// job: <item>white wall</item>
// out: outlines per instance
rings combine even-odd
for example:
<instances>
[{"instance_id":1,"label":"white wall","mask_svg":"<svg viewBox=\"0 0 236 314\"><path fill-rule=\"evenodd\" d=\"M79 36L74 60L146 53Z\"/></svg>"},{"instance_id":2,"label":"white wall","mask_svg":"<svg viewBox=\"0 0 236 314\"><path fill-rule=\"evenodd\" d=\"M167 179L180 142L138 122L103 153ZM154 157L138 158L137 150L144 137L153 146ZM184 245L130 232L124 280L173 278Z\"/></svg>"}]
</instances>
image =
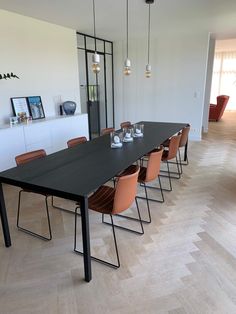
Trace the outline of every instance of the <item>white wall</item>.
<instances>
[{"instance_id":1,"label":"white wall","mask_svg":"<svg viewBox=\"0 0 236 314\"><path fill-rule=\"evenodd\" d=\"M76 101L78 107L77 112L80 112L80 103L78 69L76 35L74 30L52 24L6 11L0 9L0 73L13 72L19 76L21 80L0 80L0 124L7 120L12 113L10 97L40 95L43 103L46 116L53 116L58 114L58 104L61 95L62 101L68 100L72 100Z\"/></svg>"},{"instance_id":2,"label":"white wall","mask_svg":"<svg viewBox=\"0 0 236 314\"><path fill-rule=\"evenodd\" d=\"M124 120L138 121L143 120L181 122L186 122L192 125L190 137L199 141L201 136L206 70L206 63L208 52L208 33L195 31L190 33L186 32L173 32L164 33L156 39L152 40L151 52L152 78L146 79L144 75L146 61L147 57L146 40L134 40L130 42L130 58L132 62L132 75L126 78L122 72L122 66L125 55L124 42L119 41L114 43L115 65L115 83L116 127L118 127L120 122Z\"/></svg>"}]
</instances>

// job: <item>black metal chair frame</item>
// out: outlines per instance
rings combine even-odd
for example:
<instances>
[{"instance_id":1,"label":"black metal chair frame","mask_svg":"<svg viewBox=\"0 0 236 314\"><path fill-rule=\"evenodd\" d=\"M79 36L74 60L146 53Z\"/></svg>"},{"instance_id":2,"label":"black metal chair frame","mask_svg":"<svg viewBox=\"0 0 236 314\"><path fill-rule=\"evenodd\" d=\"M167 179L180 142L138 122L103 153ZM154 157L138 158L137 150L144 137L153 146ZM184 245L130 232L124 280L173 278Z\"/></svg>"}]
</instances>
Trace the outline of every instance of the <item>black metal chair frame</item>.
<instances>
[{"instance_id":1,"label":"black metal chair frame","mask_svg":"<svg viewBox=\"0 0 236 314\"><path fill-rule=\"evenodd\" d=\"M104 215L106 214L102 214L102 222L105 224L110 225L112 226L112 230L114 242L115 247L117 264L112 264L114 263L109 262L93 256L91 256L91 259L95 261L110 267L116 269L120 267L120 262L118 248L115 231L115 228L118 228L127 231L137 234L142 235L144 234L144 231L141 218L139 209L137 201L136 202L136 203L139 219L141 227L141 232L131 229L127 228L114 224L113 217L113 215L109 215L111 219L111 223L105 222L104 219ZM78 254L83 255L83 252L78 250L77 249L77 236L76 238L77 230L77 221L78 211L79 207L76 207L75 212L75 223L74 242L74 252Z\"/></svg>"},{"instance_id":2,"label":"black metal chair frame","mask_svg":"<svg viewBox=\"0 0 236 314\"><path fill-rule=\"evenodd\" d=\"M21 231L36 237L46 241L50 241L52 239L52 235L51 228L49 212L48 207L48 197L50 196L46 195L45 198L46 212L48 224L49 237L46 237L32 231L28 229L24 228L20 226L20 219L21 201L21 194L24 193L33 193L33 192L22 190L20 190L18 198L18 202L17 219L17 228Z\"/></svg>"},{"instance_id":3,"label":"black metal chair frame","mask_svg":"<svg viewBox=\"0 0 236 314\"><path fill-rule=\"evenodd\" d=\"M51 202L51 206L56 209L63 211L67 213L75 215L73 214L75 214L74 209L73 211L71 210L65 209L67 208L60 207L54 204L54 198L52 195ZM82 214L78 213L76 214L80 216Z\"/></svg>"}]
</instances>

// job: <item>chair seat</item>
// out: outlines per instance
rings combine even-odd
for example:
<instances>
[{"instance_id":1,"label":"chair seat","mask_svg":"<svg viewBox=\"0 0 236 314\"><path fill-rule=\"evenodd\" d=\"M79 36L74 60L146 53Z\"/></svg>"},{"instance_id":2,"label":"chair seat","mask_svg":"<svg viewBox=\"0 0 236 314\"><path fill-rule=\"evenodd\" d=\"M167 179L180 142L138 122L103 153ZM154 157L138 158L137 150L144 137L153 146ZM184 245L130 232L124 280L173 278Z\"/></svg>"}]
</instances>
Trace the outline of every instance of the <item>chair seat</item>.
<instances>
[{"instance_id":1,"label":"chair seat","mask_svg":"<svg viewBox=\"0 0 236 314\"><path fill-rule=\"evenodd\" d=\"M111 214L113 209L114 198L115 194L115 189L111 187L107 186L103 185L105 186L101 186L93 195L89 197L88 201L88 205L89 209L102 213L107 214Z\"/></svg>"},{"instance_id":2,"label":"chair seat","mask_svg":"<svg viewBox=\"0 0 236 314\"><path fill-rule=\"evenodd\" d=\"M146 182L146 174L147 168L142 166L140 166L139 176L138 177L138 181L139 183L143 183ZM137 166L135 165L131 165L123 171L120 175L120 176L127 175L134 172Z\"/></svg>"}]
</instances>

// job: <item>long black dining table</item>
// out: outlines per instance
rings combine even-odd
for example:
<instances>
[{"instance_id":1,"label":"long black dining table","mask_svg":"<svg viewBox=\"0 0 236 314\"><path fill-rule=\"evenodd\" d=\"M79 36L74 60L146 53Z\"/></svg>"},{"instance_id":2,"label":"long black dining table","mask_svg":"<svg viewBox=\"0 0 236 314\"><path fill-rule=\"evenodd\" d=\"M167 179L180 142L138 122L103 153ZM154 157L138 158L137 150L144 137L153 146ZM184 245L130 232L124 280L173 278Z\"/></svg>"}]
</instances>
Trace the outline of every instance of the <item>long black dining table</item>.
<instances>
[{"instance_id":1,"label":"long black dining table","mask_svg":"<svg viewBox=\"0 0 236 314\"><path fill-rule=\"evenodd\" d=\"M0 212L3 234L6 248L11 246L11 240L6 209L5 204L2 183L8 184L32 191L67 199L80 203L83 245L84 273L85 279L88 283L92 278L91 260L90 251L90 237L88 207L88 195L110 179L156 147L186 126L186 123L143 122L144 126L144 137L140 138L135 138L133 142L129 143L124 143L122 148L114 149L110 148L110 135L104 135L93 140L69 149L65 149L49 155L41 159L35 160L23 165L9 169L0 173Z\"/></svg>"}]
</instances>

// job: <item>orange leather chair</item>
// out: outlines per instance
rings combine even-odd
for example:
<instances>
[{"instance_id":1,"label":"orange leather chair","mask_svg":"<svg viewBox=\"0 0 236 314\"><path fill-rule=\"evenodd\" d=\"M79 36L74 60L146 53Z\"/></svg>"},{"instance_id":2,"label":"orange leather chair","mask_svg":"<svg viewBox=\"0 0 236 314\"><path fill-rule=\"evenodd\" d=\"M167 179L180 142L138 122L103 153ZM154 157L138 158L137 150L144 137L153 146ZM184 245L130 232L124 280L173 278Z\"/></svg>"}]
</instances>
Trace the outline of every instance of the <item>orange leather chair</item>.
<instances>
[{"instance_id":1,"label":"orange leather chair","mask_svg":"<svg viewBox=\"0 0 236 314\"><path fill-rule=\"evenodd\" d=\"M101 135L103 135L110 134L110 133L115 131L115 129L113 128L105 128L101 130Z\"/></svg>"},{"instance_id":2,"label":"orange leather chair","mask_svg":"<svg viewBox=\"0 0 236 314\"><path fill-rule=\"evenodd\" d=\"M145 193L145 197L137 196L135 197L138 199L145 199L147 203L148 214L149 218L148 220L143 220L142 218L142 222L149 223L151 223L151 215L150 210L149 201L159 202L162 203L164 202L164 198L160 177L160 168L162 157L163 152L163 148L161 147L160 149L156 149L151 152L150 154L146 155L147 166L140 166L140 170L138 178L138 183L139 181L140 185L144 187ZM149 188L159 190L161 191L162 199L160 200L152 198L148 197L147 189ZM156 180L158 177L160 188L148 185L147 184ZM131 165L120 175L123 175L130 172L131 171L136 167L135 165ZM135 218L118 214L118 216L119 216L134 220L138 220Z\"/></svg>"},{"instance_id":3,"label":"orange leather chair","mask_svg":"<svg viewBox=\"0 0 236 314\"><path fill-rule=\"evenodd\" d=\"M22 231L26 233L44 240L51 240L52 238L51 228L50 219L48 208L48 199L49 195L33 192L29 190L22 189L19 193L18 201L17 220L17 228ZM21 201L21 197L22 193L29 193L40 194L44 196L45 197L46 213L48 223L48 227L49 237L46 237L27 229L20 226L20 219ZM36 159L43 158L47 155L46 154L45 150L42 149L40 150L33 151L16 156L15 159L17 166L19 166L27 163L31 161Z\"/></svg>"},{"instance_id":4,"label":"orange leather chair","mask_svg":"<svg viewBox=\"0 0 236 314\"><path fill-rule=\"evenodd\" d=\"M221 95L217 97L217 104L210 104L209 113L209 121L219 121L221 118L223 114L230 97L226 95Z\"/></svg>"},{"instance_id":5,"label":"orange leather chair","mask_svg":"<svg viewBox=\"0 0 236 314\"><path fill-rule=\"evenodd\" d=\"M135 165L135 168L126 175L118 177L117 182L115 188L103 185L93 194L89 197L88 202L88 207L92 210L100 213L104 216L105 214L110 216L112 228L115 247L116 252L117 264L113 264L98 258L91 256L92 259L99 262L111 267L115 268L119 268L120 264L117 244L115 232L115 227L133 232L139 234L143 234L144 232L139 209L137 201L136 202L139 220L141 228L141 232L130 229L120 226L114 224L113 220L113 216L122 212L129 208L136 199L137 181L139 173L139 167ZM76 236L77 230L77 212L79 208L78 206L75 211L75 223L74 246L74 251L80 254L84 254L81 251L77 250Z\"/></svg>"},{"instance_id":6,"label":"orange leather chair","mask_svg":"<svg viewBox=\"0 0 236 314\"><path fill-rule=\"evenodd\" d=\"M188 137L190 130L190 125L188 124L187 126L183 128L181 132L178 134L182 134L181 135L178 152L180 169L182 175L182 165L188 165L189 161L188 160L188 153L187 155L188 147ZM169 147L170 139L169 139L162 144L165 147ZM180 148L184 148L184 159L181 158ZM169 163L173 163L176 164L176 162L169 161Z\"/></svg>"},{"instance_id":7,"label":"orange leather chair","mask_svg":"<svg viewBox=\"0 0 236 314\"><path fill-rule=\"evenodd\" d=\"M162 171L160 172L167 172L168 175L167 176L169 180L169 189L162 189L168 191L172 191L171 175L171 173L169 165L170 160L175 159L175 160L177 167L177 171L178 177L172 177L173 178L180 178L181 174L181 172L179 162L177 158L177 155L181 138L181 134L177 134L179 135L172 136L169 141L168 149L167 149L163 151L162 160L164 162L167 164L167 171L160 170ZM166 176L164 175L160 174L162 175L160 176Z\"/></svg>"},{"instance_id":8,"label":"orange leather chair","mask_svg":"<svg viewBox=\"0 0 236 314\"><path fill-rule=\"evenodd\" d=\"M68 140L67 143L68 148L70 148L79 145L77 144L81 144L87 142L87 139L84 135L83 137L79 137Z\"/></svg>"}]
</instances>

